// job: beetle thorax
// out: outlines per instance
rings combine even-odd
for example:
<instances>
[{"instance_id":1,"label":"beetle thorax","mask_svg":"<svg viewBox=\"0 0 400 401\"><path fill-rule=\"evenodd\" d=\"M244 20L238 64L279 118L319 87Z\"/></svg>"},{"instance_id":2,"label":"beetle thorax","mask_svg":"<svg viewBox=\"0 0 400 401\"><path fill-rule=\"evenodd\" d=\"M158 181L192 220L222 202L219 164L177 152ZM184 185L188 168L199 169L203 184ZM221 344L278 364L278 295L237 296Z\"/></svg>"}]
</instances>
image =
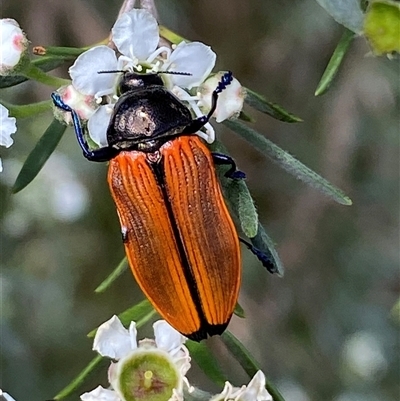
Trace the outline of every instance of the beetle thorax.
<instances>
[{"instance_id":1,"label":"beetle thorax","mask_svg":"<svg viewBox=\"0 0 400 401\"><path fill-rule=\"evenodd\" d=\"M183 103L164 87L156 85L134 90L130 91L122 95L115 106L113 114L107 132L108 143L115 148L122 149L138 148L137 144L143 144L148 142L161 140L162 143L166 139L178 136L193 121L189 110Z\"/></svg>"}]
</instances>

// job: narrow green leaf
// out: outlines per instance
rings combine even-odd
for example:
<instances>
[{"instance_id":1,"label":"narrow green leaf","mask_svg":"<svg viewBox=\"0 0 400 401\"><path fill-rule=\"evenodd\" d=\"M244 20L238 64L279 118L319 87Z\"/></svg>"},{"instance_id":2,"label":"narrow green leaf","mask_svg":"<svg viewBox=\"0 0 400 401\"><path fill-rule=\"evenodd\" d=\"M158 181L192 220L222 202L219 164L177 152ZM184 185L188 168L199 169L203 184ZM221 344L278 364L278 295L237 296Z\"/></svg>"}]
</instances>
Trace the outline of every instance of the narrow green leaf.
<instances>
[{"instance_id":1,"label":"narrow green leaf","mask_svg":"<svg viewBox=\"0 0 400 401\"><path fill-rule=\"evenodd\" d=\"M390 313L392 318L397 325L400 325L400 297L396 302L392 308L391 313Z\"/></svg>"},{"instance_id":2,"label":"narrow green leaf","mask_svg":"<svg viewBox=\"0 0 400 401\"><path fill-rule=\"evenodd\" d=\"M124 257L115 269L95 290L96 293L101 293L105 291L122 273L126 271L129 265L126 257Z\"/></svg>"},{"instance_id":3,"label":"narrow green leaf","mask_svg":"<svg viewBox=\"0 0 400 401\"><path fill-rule=\"evenodd\" d=\"M262 225L259 222L258 227L257 235L250 239L250 240L254 246L265 253L269 258L273 267L275 268L271 271L278 274L278 276L283 277L284 273L284 269L283 265L275 248L274 242L272 240L268 235Z\"/></svg>"},{"instance_id":4,"label":"narrow green leaf","mask_svg":"<svg viewBox=\"0 0 400 401\"><path fill-rule=\"evenodd\" d=\"M276 119L285 122L292 123L301 122L304 121L300 118L287 111L282 107L275 103L269 102L261 95L247 88L245 88L246 93L245 102L252 107L261 112L267 114Z\"/></svg>"},{"instance_id":5,"label":"narrow green leaf","mask_svg":"<svg viewBox=\"0 0 400 401\"><path fill-rule=\"evenodd\" d=\"M77 390L84 382L89 376L97 370L106 365L110 363L108 360L99 355L98 355L79 373L73 381L72 381L63 389L55 396L52 398L55 400L59 400L63 399L67 397Z\"/></svg>"},{"instance_id":6,"label":"narrow green leaf","mask_svg":"<svg viewBox=\"0 0 400 401\"><path fill-rule=\"evenodd\" d=\"M32 61L31 63L45 72L48 72L62 65L68 59L61 57L42 57ZM19 84L28 80L28 78L24 76L20 75L13 75L9 76L0 76L0 89L5 88L11 87Z\"/></svg>"},{"instance_id":7,"label":"narrow green leaf","mask_svg":"<svg viewBox=\"0 0 400 401\"><path fill-rule=\"evenodd\" d=\"M153 308L149 301L146 299L126 310L118 315L119 318L124 325L128 325L131 321L135 321L138 328L145 324L149 320L153 317L156 313ZM95 328L86 335L89 337L94 337L98 328Z\"/></svg>"},{"instance_id":8,"label":"narrow green leaf","mask_svg":"<svg viewBox=\"0 0 400 401\"><path fill-rule=\"evenodd\" d=\"M149 320L157 314L150 302L146 299L134 306L119 314L118 316L124 325L128 325L131 321L135 321L138 329L148 322Z\"/></svg>"},{"instance_id":9,"label":"narrow green leaf","mask_svg":"<svg viewBox=\"0 0 400 401\"><path fill-rule=\"evenodd\" d=\"M220 366L217 360L209 349L204 342L200 343L188 340L185 344L189 351L190 355L197 364L206 375L216 384L222 387L227 379L225 375L222 371Z\"/></svg>"},{"instance_id":10,"label":"narrow green leaf","mask_svg":"<svg viewBox=\"0 0 400 401\"><path fill-rule=\"evenodd\" d=\"M226 330L221 336L221 338L228 350L239 363L250 378L254 376L260 368L258 364L250 353L245 347L233 334ZM285 401L283 397L275 386L266 378L266 388L273 398L274 401Z\"/></svg>"},{"instance_id":11,"label":"narrow green leaf","mask_svg":"<svg viewBox=\"0 0 400 401\"><path fill-rule=\"evenodd\" d=\"M242 110L240 113L238 118L243 121L251 123L254 123L255 121L255 119L254 119L249 115Z\"/></svg>"},{"instance_id":12,"label":"narrow green leaf","mask_svg":"<svg viewBox=\"0 0 400 401\"><path fill-rule=\"evenodd\" d=\"M227 168L223 166L218 166L217 170L225 198L229 209L236 217L239 222L244 234L249 238L253 237L257 234L258 224L258 216L256 208L247 186L244 180L231 179L224 175L227 170ZM227 150L220 141L214 141L214 143L210 145L210 150L221 153L227 154Z\"/></svg>"},{"instance_id":13,"label":"narrow green leaf","mask_svg":"<svg viewBox=\"0 0 400 401\"><path fill-rule=\"evenodd\" d=\"M27 186L38 174L52 153L53 153L67 127L57 120L54 119L29 155L20 172L12 189L12 193L17 193Z\"/></svg>"},{"instance_id":14,"label":"narrow green leaf","mask_svg":"<svg viewBox=\"0 0 400 401\"><path fill-rule=\"evenodd\" d=\"M270 157L273 161L277 162L280 166L300 180L313 187L342 205L352 205L352 200L339 189L330 183L315 172L296 159L291 155L269 140L253 129L236 120L237 121L225 121L224 124L241 136L256 148L256 149Z\"/></svg>"},{"instance_id":15,"label":"narrow green leaf","mask_svg":"<svg viewBox=\"0 0 400 401\"><path fill-rule=\"evenodd\" d=\"M244 310L238 302L237 302L234 310L234 314L238 317L241 318L245 318L245 312Z\"/></svg>"},{"instance_id":16,"label":"narrow green leaf","mask_svg":"<svg viewBox=\"0 0 400 401\"><path fill-rule=\"evenodd\" d=\"M315 92L315 96L320 96L327 92L333 81L337 73L347 51L355 36L354 32L347 29L346 28L325 70L323 74Z\"/></svg>"}]
</instances>

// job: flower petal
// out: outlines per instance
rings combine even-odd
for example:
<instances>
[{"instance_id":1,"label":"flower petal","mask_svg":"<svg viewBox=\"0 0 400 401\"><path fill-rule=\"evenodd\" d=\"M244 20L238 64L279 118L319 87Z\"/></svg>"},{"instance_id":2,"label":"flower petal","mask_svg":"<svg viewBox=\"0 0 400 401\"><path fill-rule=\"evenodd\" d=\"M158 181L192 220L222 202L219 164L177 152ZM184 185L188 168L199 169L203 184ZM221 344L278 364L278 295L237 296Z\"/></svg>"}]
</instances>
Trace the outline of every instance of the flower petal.
<instances>
[{"instance_id":1,"label":"flower petal","mask_svg":"<svg viewBox=\"0 0 400 401\"><path fill-rule=\"evenodd\" d=\"M272 397L269 393L265 388L265 375L260 369L254 376L247 386L241 394L239 398L240 401L273 401Z\"/></svg>"},{"instance_id":2,"label":"flower petal","mask_svg":"<svg viewBox=\"0 0 400 401\"><path fill-rule=\"evenodd\" d=\"M0 19L0 74L4 73L8 70L11 69L17 65L21 57L27 46L28 42L22 30L17 22L13 19Z\"/></svg>"},{"instance_id":3,"label":"flower petal","mask_svg":"<svg viewBox=\"0 0 400 401\"><path fill-rule=\"evenodd\" d=\"M95 101L93 96L85 95L80 92L72 85L68 85L57 90L61 95L63 101L75 111L76 111L79 117L84 120L88 120L95 112L98 107ZM70 115L69 111L67 114Z\"/></svg>"},{"instance_id":4,"label":"flower petal","mask_svg":"<svg viewBox=\"0 0 400 401\"><path fill-rule=\"evenodd\" d=\"M82 401L121 401L116 392L115 392L111 390L105 389L101 386L98 386L98 387L90 392L87 392L81 395L80 397Z\"/></svg>"},{"instance_id":5,"label":"flower petal","mask_svg":"<svg viewBox=\"0 0 400 401\"><path fill-rule=\"evenodd\" d=\"M83 53L77 58L74 64L70 67L69 71L74 87L79 91L86 95L91 95L96 97L112 93L116 84L118 79L118 75L111 73L98 74L99 71L114 71L117 67L117 58L115 53L111 48L102 45L94 47Z\"/></svg>"},{"instance_id":6,"label":"flower petal","mask_svg":"<svg viewBox=\"0 0 400 401\"><path fill-rule=\"evenodd\" d=\"M232 81L219 95L218 98L217 107L213 115L218 123L235 116L239 114L243 107L245 92L239 81L234 77ZM206 108L204 109L210 110L212 103L212 93L217 87L222 75L226 72L220 72L208 79L200 86L199 91L200 100L198 105Z\"/></svg>"},{"instance_id":7,"label":"flower petal","mask_svg":"<svg viewBox=\"0 0 400 401\"><path fill-rule=\"evenodd\" d=\"M132 350L131 343L131 335L124 327L118 317L114 315L111 319L101 325L97 330L93 345L93 349L103 356L107 356L114 359L120 359Z\"/></svg>"},{"instance_id":8,"label":"flower petal","mask_svg":"<svg viewBox=\"0 0 400 401\"><path fill-rule=\"evenodd\" d=\"M193 75L188 76L174 75L170 76L173 84L190 89L195 86L198 86L205 80L212 70L215 64L216 58L216 54L212 51L210 47L200 42L193 42L189 43L181 42L172 53L167 66L167 71L187 72Z\"/></svg>"},{"instance_id":9,"label":"flower petal","mask_svg":"<svg viewBox=\"0 0 400 401\"><path fill-rule=\"evenodd\" d=\"M0 160L0 174L3 170L3 167L1 157Z\"/></svg>"},{"instance_id":10,"label":"flower petal","mask_svg":"<svg viewBox=\"0 0 400 401\"><path fill-rule=\"evenodd\" d=\"M9 148L13 144L13 140L10 136L15 133L17 129L16 124L16 119L13 117L9 117L9 111L7 108L0 104L0 145Z\"/></svg>"},{"instance_id":11,"label":"flower petal","mask_svg":"<svg viewBox=\"0 0 400 401\"><path fill-rule=\"evenodd\" d=\"M0 388L0 396L1 396L7 401L15 401L15 399L8 394L9 393L3 392Z\"/></svg>"},{"instance_id":12,"label":"flower petal","mask_svg":"<svg viewBox=\"0 0 400 401\"><path fill-rule=\"evenodd\" d=\"M95 113L91 117L88 121L88 128L89 134L92 140L100 147L104 147L108 145L107 138L107 130L110 120L113 108L113 105L104 105L99 107Z\"/></svg>"},{"instance_id":13,"label":"flower petal","mask_svg":"<svg viewBox=\"0 0 400 401\"><path fill-rule=\"evenodd\" d=\"M153 324L153 328L154 332L155 340L157 347L166 351L174 353L173 351L181 348L181 346L186 340L184 336L177 331L164 320L159 320Z\"/></svg>"},{"instance_id":14,"label":"flower petal","mask_svg":"<svg viewBox=\"0 0 400 401\"><path fill-rule=\"evenodd\" d=\"M112 38L119 51L124 55L142 60L145 60L157 47L159 40L159 31L157 22L153 16L147 11L138 9L133 9L131 12L125 13L117 20L112 29Z\"/></svg>"}]
</instances>

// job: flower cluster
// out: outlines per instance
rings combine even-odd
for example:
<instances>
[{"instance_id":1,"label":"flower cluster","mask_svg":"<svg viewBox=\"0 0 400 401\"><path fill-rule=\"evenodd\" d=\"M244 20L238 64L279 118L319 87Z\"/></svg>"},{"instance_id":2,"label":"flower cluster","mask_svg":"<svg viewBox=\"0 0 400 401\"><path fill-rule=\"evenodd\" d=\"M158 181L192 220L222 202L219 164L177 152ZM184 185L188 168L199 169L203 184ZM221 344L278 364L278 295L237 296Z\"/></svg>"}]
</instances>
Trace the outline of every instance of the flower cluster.
<instances>
[{"instance_id":1,"label":"flower cluster","mask_svg":"<svg viewBox=\"0 0 400 401\"><path fill-rule=\"evenodd\" d=\"M112 29L112 40L118 50L118 54L108 46L96 46L80 55L69 71L72 80L72 84L59 90L64 102L78 113L83 120L87 120L87 125L90 137L100 147L107 145L106 132L113 108L118 98L117 87L119 76L115 71L125 71L129 70L146 73L167 72L185 73L189 75L162 74L166 87L174 93L180 100L185 101L195 116L200 117L211 109L211 96L222 73L215 75L207 80L215 64L216 56L212 49L200 42L182 43L172 48L159 46L159 31L157 21L145 10L135 9L119 17ZM237 114L241 111L243 104L244 92L239 82L235 79L221 95L214 115L218 123ZM205 132L199 131L198 135L210 143L214 141L215 135L213 127L209 123L204 126ZM98 72L114 71L114 73L100 73ZM69 112L64 119L70 119Z\"/></svg>"},{"instance_id":2,"label":"flower cluster","mask_svg":"<svg viewBox=\"0 0 400 401\"><path fill-rule=\"evenodd\" d=\"M108 371L108 380L111 388L106 389L101 386L80 396L82 401L135 401L143 400L150 401L183 401L183 391L185 387L187 392L191 392L195 389L190 386L185 376L190 368L190 355L184 344L187 339L183 336L162 319L153 324L155 340L147 339L137 341L137 332L135 323L131 322L128 330L124 328L118 317L113 316L110 320L102 324L98 329L94 340L93 349L103 356L108 357L117 362L112 362ZM265 375L259 370L248 385L237 388L227 381L222 393L212 397L209 401L272 401L272 397L265 388Z\"/></svg>"},{"instance_id":3,"label":"flower cluster","mask_svg":"<svg viewBox=\"0 0 400 401\"><path fill-rule=\"evenodd\" d=\"M217 57L211 48L200 42L182 42L172 48L164 46L159 47L160 38L158 24L154 17L145 10L134 9L118 18L112 29L112 40L118 52L107 46L95 46L79 56L69 71L72 80L71 84L58 89L64 103L74 109L82 120L87 123L88 132L92 140L100 147L107 146L106 132L115 103L118 99L117 87L121 71L133 71L145 73L166 73L161 75L167 88L189 107L195 117L200 117L210 112L213 91L217 86L223 72L218 73L210 76ZM11 19L0 19L0 75L18 74L30 61L27 55L28 40L16 21ZM235 77L228 87L221 93L214 115L218 123L238 115L242 109L245 92ZM8 116L10 111L0 104L0 146L10 147L13 142L11 135L16 132L16 119ZM211 144L215 138L215 132L211 124L207 123L197 134ZM56 108L54 112L58 119L71 123L71 115ZM0 159L0 172L2 167Z\"/></svg>"}]
</instances>

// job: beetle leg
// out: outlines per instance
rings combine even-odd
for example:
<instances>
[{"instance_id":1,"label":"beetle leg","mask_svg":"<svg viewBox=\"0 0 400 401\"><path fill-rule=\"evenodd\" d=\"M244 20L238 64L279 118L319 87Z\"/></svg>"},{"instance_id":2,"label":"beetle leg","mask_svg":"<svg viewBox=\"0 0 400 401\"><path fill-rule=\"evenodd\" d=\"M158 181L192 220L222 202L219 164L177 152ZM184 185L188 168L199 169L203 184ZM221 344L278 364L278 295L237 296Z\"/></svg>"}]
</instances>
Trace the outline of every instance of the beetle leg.
<instances>
[{"instance_id":1,"label":"beetle leg","mask_svg":"<svg viewBox=\"0 0 400 401\"><path fill-rule=\"evenodd\" d=\"M260 250L247 241L239 237L239 241L246 245L251 252L255 255L266 269L272 274L277 272L277 271L276 267L272 261L271 255L266 252Z\"/></svg>"},{"instance_id":2,"label":"beetle leg","mask_svg":"<svg viewBox=\"0 0 400 401\"><path fill-rule=\"evenodd\" d=\"M212 94L212 103L211 108L208 114L200 117L194 120L184 129L183 133L194 133L198 131L207 123L208 123L211 117L215 111L217 106L218 96L233 80L233 76L231 71L227 71L221 78L216 88Z\"/></svg>"},{"instance_id":3,"label":"beetle leg","mask_svg":"<svg viewBox=\"0 0 400 401\"><path fill-rule=\"evenodd\" d=\"M213 152L212 154L215 164L222 165L229 165L231 166L229 170L225 173L225 177L231 178L234 179L242 179L246 178L246 177L245 173L239 170L237 170L237 167L235 162L231 157L224 154Z\"/></svg>"},{"instance_id":4,"label":"beetle leg","mask_svg":"<svg viewBox=\"0 0 400 401\"><path fill-rule=\"evenodd\" d=\"M63 102L59 93L53 92L51 95L54 104L59 108L67 112L71 113L73 123L76 136L79 144L83 152L84 157L90 161L103 162L109 160L117 154L117 151L112 148L105 147L91 151L84 137L84 131L79 117L76 111L69 106Z\"/></svg>"}]
</instances>

